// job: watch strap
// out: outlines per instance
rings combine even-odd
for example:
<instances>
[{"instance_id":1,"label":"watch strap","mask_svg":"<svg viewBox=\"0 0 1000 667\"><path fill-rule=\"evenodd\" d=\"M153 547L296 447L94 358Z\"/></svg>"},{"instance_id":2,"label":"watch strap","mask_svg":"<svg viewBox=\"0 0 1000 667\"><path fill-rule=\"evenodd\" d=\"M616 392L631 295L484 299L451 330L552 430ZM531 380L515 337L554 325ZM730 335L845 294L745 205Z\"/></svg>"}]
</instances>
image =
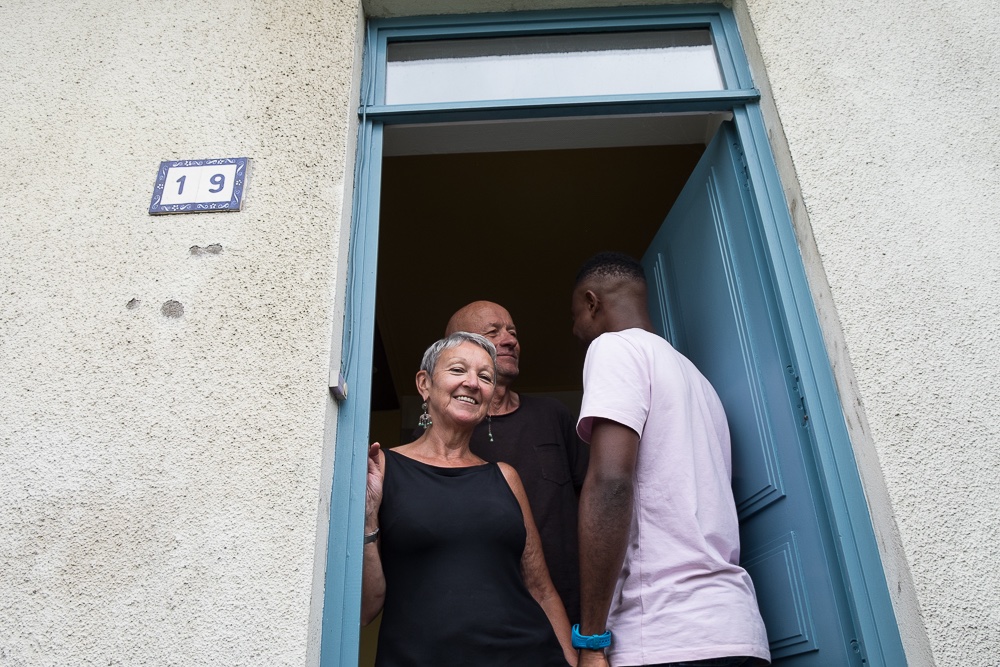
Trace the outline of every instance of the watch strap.
<instances>
[{"instance_id":1,"label":"watch strap","mask_svg":"<svg viewBox=\"0 0 1000 667\"><path fill-rule=\"evenodd\" d=\"M608 630L601 634L589 635L581 635L579 631L579 624L572 625L572 647L579 649L599 650L609 646L611 642L611 632Z\"/></svg>"}]
</instances>

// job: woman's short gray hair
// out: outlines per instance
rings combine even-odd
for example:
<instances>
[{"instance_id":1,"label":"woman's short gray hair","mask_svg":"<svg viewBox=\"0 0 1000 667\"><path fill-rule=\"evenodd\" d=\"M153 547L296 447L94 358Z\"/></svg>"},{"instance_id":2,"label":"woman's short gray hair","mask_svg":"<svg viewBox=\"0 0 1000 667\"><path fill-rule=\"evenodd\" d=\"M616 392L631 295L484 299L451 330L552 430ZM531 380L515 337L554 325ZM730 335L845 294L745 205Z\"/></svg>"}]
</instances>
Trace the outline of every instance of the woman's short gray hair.
<instances>
[{"instance_id":1,"label":"woman's short gray hair","mask_svg":"<svg viewBox=\"0 0 1000 667\"><path fill-rule=\"evenodd\" d=\"M420 369L432 374L442 352L468 342L472 343L482 348L489 354L495 370L496 366L496 350L493 344L482 335L462 331L458 331L432 344L424 353Z\"/></svg>"}]
</instances>

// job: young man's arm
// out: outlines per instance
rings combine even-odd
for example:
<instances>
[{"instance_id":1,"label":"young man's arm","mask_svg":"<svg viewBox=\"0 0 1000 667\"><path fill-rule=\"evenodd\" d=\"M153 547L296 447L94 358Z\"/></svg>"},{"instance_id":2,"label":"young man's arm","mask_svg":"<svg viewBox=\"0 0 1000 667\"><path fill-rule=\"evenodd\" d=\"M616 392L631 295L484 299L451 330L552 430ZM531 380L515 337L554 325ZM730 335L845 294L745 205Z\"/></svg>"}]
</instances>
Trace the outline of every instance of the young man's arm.
<instances>
[{"instance_id":1,"label":"young man's arm","mask_svg":"<svg viewBox=\"0 0 1000 667\"><path fill-rule=\"evenodd\" d=\"M581 494L579 508L579 525L581 592L581 612L580 635L604 634L611 601L626 551L632 515L634 488L634 473L640 436L628 427L608 419L595 419L592 425L589 466ZM579 667L594 667L607 665L603 650L584 650L580 651Z\"/></svg>"}]
</instances>

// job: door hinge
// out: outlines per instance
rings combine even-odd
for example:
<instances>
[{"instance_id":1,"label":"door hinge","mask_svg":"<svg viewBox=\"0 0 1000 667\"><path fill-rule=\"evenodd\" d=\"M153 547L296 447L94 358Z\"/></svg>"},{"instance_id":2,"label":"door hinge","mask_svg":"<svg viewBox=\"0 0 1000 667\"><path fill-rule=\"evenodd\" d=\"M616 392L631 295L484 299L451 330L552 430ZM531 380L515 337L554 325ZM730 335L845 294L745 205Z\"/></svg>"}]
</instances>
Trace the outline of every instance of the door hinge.
<instances>
[{"instance_id":1,"label":"door hinge","mask_svg":"<svg viewBox=\"0 0 1000 667\"><path fill-rule=\"evenodd\" d=\"M869 664L861 642L857 639L851 639L849 643L852 655L855 660L855 664L860 666L865 667Z\"/></svg>"},{"instance_id":2,"label":"door hinge","mask_svg":"<svg viewBox=\"0 0 1000 667\"><path fill-rule=\"evenodd\" d=\"M809 417L806 408L804 395L801 386L800 378L792 365L787 365L786 369L790 376L792 381L795 394L798 398L798 409L801 420L801 426L807 426Z\"/></svg>"},{"instance_id":3,"label":"door hinge","mask_svg":"<svg viewBox=\"0 0 1000 667\"><path fill-rule=\"evenodd\" d=\"M742 169L742 185L745 190L750 190L750 174L747 159L742 147L737 140L733 144L734 153L739 156L741 171Z\"/></svg>"}]
</instances>

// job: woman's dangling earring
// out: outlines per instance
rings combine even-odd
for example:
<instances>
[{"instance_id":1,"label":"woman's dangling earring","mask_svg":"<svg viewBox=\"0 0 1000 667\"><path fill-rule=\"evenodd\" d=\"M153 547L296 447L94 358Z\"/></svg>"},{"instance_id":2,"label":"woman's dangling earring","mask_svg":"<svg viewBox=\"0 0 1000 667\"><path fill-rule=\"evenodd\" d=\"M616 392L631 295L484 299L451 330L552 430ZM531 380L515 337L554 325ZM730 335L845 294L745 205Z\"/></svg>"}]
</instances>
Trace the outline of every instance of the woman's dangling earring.
<instances>
[{"instance_id":1,"label":"woman's dangling earring","mask_svg":"<svg viewBox=\"0 0 1000 667\"><path fill-rule=\"evenodd\" d=\"M493 442L494 440L492 432L492 428L491 415L487 414L488 428L488 438L490 442Z\"/></svg>"},{"instance_id":2,"label":"woman's dangling earring","mask_svg":"<svg viewBox=\"0 0 1000 667\"><path fill-rule=\"evenodd\" d=\"M428 428L433 424L431 417L428 412L428 406L426 400L422 405L423 414L420 415L418 422L418 426L426 430Z\"/></svg>"}]
</instances>

